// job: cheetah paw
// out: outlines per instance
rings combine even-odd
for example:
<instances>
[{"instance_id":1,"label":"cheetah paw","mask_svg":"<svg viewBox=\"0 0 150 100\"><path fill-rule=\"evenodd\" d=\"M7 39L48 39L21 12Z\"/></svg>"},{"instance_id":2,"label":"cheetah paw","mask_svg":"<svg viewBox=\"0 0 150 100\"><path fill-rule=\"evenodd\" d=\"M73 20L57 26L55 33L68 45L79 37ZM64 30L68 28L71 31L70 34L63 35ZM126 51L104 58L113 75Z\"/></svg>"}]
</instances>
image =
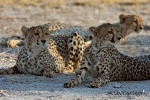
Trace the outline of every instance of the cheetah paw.
<instances>
[{"instance_id":1,"label":"cheetah paw","mask_svg":"<svg viewBox=\"0 0 150 100\"><path fill-rule=\"evenodd\" d=\"M4 75L8 74L8 72L4 70L0 70L0 75Z\"/></svg>"},{"instance_id":2,"label":"cheetah paw","mask_svg":"<svg viewBox=\"0 0 150 100\"><path fill-rule=\"evenodd\" d=\"M49 78L53 78L53 75L49 73L42 75Z\"/></svg>"},{"instance_id":3,"label":"cheetah paw","mask_svg":"<svg viewBox=\"0 0 150 100\"><path fill-rule=\"evenodd\" d=\"M54 74L54 72L52 71L46 70L45 72L44 70L43 76L50 78L53 78Z\"/></svg>"},{"instance_id":4,"label":"cheetah paw","mask_svg":"<svg viewBox=\"0 0 150 100\"><path fill-rule=\"evenodd\" d=\"M90 88L98 88L100 86L98 84L92 83L91 83L89 87Z\"/></svg>"},{"instance_id":5,"label":"cheetah paw","mask_svg":"<svg viewBox=\"0 0 150 100\"><path fill-rule=\"evenodd\" d=\"M64 88L69 88L74 87L73 83L71 82L67 82L65 83L64 84Z\"/></svg>"}]
</instances>

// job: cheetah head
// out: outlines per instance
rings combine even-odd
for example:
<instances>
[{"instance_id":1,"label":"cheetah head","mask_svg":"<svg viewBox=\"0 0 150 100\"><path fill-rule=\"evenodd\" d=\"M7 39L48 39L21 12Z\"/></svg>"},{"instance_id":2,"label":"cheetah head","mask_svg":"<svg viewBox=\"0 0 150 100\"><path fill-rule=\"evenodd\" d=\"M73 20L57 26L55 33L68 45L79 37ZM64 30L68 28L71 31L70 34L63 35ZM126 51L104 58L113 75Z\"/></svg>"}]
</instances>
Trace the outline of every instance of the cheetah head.
<instances>
[{"instance_id":1,"label":"cheetah head","mask_svg":"<svg viewBox=\"0 0 150 100\"><path fill-rule=\"evenodd\" d=\"M49 33L48 28L47 28L43 26L36 26L28 28L24 26L21 28L21 30L25 38L25 44L29 46L35 44L39 46L46 46L47 43L51 34Z\"/></svg>"},{"instance_id":2,"label":"cheetah head","mask_svg":"<svg viewBox=\"0 0 150 100\"><path fill-rule=\"evenodd\" d=\"M142 18L136 15L126 15L122 14L119 16L120 22L120 24L127 29L127 32L130 33L134 32L139 33L144 29L143 22Z\"/></svg>"},{"instance_id":3,"label":"cheetah head","mask_svg":"<svg viewBox=\"0 0 150 100\"><path fill-rule=\"evenodd\" d=\"M101 25L100 25L97 27L90 27L90 29L92 33L94 36L93 41L92 39L93 43L94 43L98 45L99 44L101 44L101 42L110 43L116 43L120 41L121 37L119 31L119 29L115 26L114 26L109 23L105 23Z\"/></svg>"}]
</instances>

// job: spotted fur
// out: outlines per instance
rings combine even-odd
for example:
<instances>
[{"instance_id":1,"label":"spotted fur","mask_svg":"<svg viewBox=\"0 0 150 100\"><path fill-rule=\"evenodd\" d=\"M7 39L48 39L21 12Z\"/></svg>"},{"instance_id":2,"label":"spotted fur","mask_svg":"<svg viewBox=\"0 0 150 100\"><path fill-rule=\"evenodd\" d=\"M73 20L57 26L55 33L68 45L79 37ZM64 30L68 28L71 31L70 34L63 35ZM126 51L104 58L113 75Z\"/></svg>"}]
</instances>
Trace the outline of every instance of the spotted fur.
<instances>
[{"instance_id":1,"label":"spotted fur","mask_svg":"<svg viewBox=\"0 0 150 100\"><path fill-rule=\"evenodd\" d=\"M136 33L140 33L144 28L143 23L143 21L141 17L136 15L126 15L122 14L119 16L120 22L116 24L113 25L115 25L119 28L122 38L120 42L122 45L126 39L127 36L134 32Z\"/></svg>"},{"instance_id":2,"label":"spotted fur","mask_svg":"<svg viewBox=\"0 0 150 100\"><path fill-rule=\"evenodd\" d=\"M113 25L106 23L108 24L103 24L97 27L92 27L92 31L94 35L93 40L89 47L84 51L83 58L82 60L80 69L76 72L76 78L72 80L65 83L64 82L64 87L67 88L73 87L83 83L86 77L89 75L93 77L93 81L90 85L91 88L97 88L106 84L110 82L117 81L137 81L150 79L150 62L148 61L136 59L133 57L128 56L121 53L115 48L114 43L118 41L120 38L120 36L119 29Z\"/></svg>"},{"instance_id":3,"label":"spotted fur","mask_svg":"<svg viewBox=\"0 0 150 100\"><path fill-rule=\"evenodd\" d=\"M27 28L23 26L21 30L22 30L23 35L25 38L25 45L18 55L17 61L15 66L5 70L0 70L0 74L20 74L18 73L26 74L41 75L39 76L53 77L54 74L59 72L72 72L77 68L78 68L82 58L84 47L85 49L85 45L84 41L78 32L74 32L68 35L52 35L48 28L42 25L40 26L36 26L28 28Z\"/></svg>"},{"instance_id":4,"label":"spotted fur","mask_svg":"<svg viewBox=\"0 0 150 100\"><path fill-rule=\"evenodd\" d=\"M53 34L64 34L68 35L72 33L72 32L76 32L80 33L80 34L84 40L85 42L90 41L92 40L93 34L92 36L91 31L81 26L74 26L62 23L48 23L44 25L44 26L49 28L49 31Z\"/></svg>"}]
</instances>

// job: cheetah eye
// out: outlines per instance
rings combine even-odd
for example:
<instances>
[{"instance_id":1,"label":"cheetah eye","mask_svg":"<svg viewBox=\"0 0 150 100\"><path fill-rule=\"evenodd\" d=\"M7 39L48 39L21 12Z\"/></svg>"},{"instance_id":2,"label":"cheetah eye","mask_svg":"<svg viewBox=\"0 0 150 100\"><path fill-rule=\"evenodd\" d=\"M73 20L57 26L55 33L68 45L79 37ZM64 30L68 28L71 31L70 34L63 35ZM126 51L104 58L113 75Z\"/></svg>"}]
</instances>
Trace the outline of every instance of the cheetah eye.
<instances>
[{"instance_id":1,"label":"cheetah eye","mask_svg":"<svg viewBox=\"0 0 150 100\"><path fill-rule=\"evenodd\" d=\"M113 30L112 32L111 30L111 34L114 34Z\"/></svg>"},{"instance_id":2,"label":"cheetah eye","mask_svg":"<svg viewBox=\"0 0 150 100\"><path fill-rule=\"evenodd\" d=\"M134 21L134 23L137 23L137 21Z\"/></svg>"},{"instance_id":3,"label":"cheetah eye","mask_svg":"<svg viewBox=\"0 0 150 100\"><path fill-rule=\"evenodd\" d=\"M114 34L113 31L109 31L110 34Z\"/></svg>"},{"instance_id":4,"label":"cheetah eye","mask_svg":"<svg viewBox=\"0 0 150 100\"><path fill-rule=\"evenodd\" d=\"M122 37L117 37L118 40L122 39L120 38Z\"/></svg>"},{"instance_id":5,"label":"cheetah eye","mask_svg":"<svg viewBox=\"0 0 150 100\"><path fill-rule=\"evenodd\" d=\"M39 33L34 33L35 35L39 35Z\"/></svg>"},{"instance_id":6,"label":"cheetah eye","mask_svg":"<svg viewBox=\"0 0 150 100\"><path fill-rule=\"evenodd\" d=\"M97 71L99 71L99 67L97 66L96 70L97 68Z\"/></svg>"},{"instance_id":7,"label":"cheetah eye","mask_svg":"<svg viewBox=\"0 0 150 100\"><path fill-rule=\"evenodd\" d=\"M45 35L48 35L48 33L45 33Z\"/></svg>"}]
</instances>

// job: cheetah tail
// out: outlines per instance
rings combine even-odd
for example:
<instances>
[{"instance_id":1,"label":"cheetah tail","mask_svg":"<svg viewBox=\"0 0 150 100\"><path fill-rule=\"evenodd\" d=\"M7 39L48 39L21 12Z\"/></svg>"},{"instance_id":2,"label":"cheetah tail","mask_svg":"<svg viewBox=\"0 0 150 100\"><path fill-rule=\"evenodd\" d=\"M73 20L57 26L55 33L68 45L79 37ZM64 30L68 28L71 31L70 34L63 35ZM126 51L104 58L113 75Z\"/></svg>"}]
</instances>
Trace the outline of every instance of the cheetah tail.
<instances>
[{"instance_id":1,"label":"cheetah tail","mask_svg":"<svg viewBox=\"0 0 150 100\"><path fill-rule=\"evenodd\" d=\"M13 74L20 74L20 72L19 72L17 67L15 66L12 67L7 69L2 70L1 68L0 71L0 75Z\"/></svg>"}]
</instances>

